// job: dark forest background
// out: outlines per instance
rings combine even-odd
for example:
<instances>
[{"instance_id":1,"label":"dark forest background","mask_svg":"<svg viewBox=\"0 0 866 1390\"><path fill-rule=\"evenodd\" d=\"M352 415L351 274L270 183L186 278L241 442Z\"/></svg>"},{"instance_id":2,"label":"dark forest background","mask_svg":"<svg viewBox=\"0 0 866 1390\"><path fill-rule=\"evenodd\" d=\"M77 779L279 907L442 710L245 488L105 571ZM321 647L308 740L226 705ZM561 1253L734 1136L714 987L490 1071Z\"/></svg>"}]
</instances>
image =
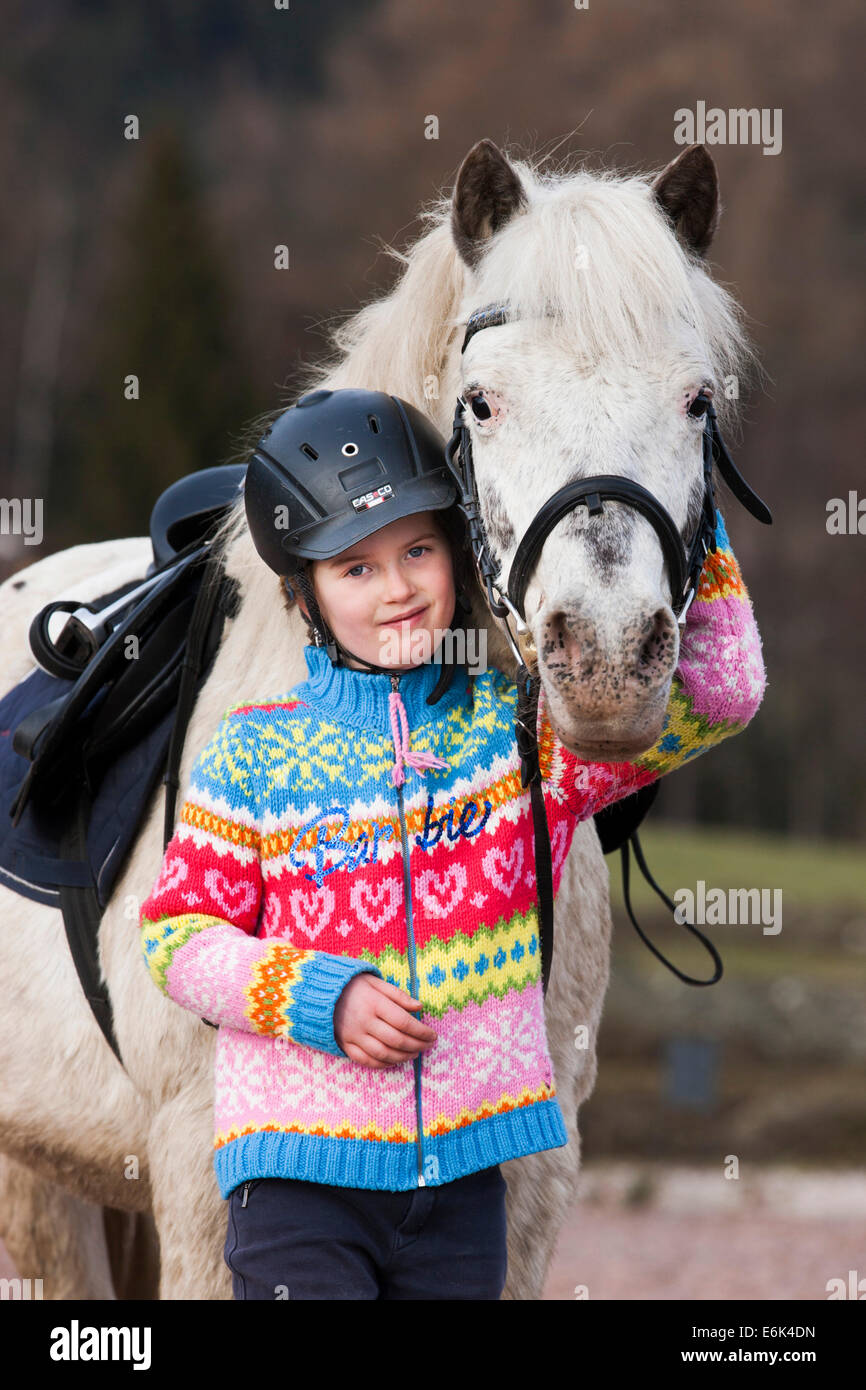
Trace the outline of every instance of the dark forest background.
<instances>
[{"instance_id":1,"label":"dark forest background","mask_svg":"<svg viewBox=\"0 0 866 1390\"><path fill-rule=\"evenodd\" d=\"M49 0L4 5L6 43L0 78L1 226L0 495L45 498L44 554L86 541L145 534L152 504L184 472L234 459L238 437L255 415L278 405L299 364L325 351L323 329L391 286L398 270L383 246L404 247L423 230L416 214L434 194L449 189L464 153L484 135L517 156L544 154L623 169L655 168L675 156L674 111L686 105L783 109L782 153L766 157L759 146L713 146L725 208L710 265L744 305L768 380L746 404L742 437L730 440L737 464L774 511L774 527L762 527L731 501L725 515L761 627L770 681L763 708L748 732L665 782L653 817L735 823L806 836L862 840L866 834L863 625L865 536L826 533L828 499L866 493L861 447L866 422L862 77L866 14L857 0L779 5L736 0L726 5L614 0L579 11L566 4L359 3L293 0L290 9L225 0L131 6ZM32 548L0 535L0 579L33 561ZM141 378L143 398L130 408L121 385L130 370ZM124 119L134 113L142 123L139 141L124 140ZM274 270L273 247L290 247L291 269ZM439 139L425 139L425 118L439 119Z\"/></svg>"}]
</instances>

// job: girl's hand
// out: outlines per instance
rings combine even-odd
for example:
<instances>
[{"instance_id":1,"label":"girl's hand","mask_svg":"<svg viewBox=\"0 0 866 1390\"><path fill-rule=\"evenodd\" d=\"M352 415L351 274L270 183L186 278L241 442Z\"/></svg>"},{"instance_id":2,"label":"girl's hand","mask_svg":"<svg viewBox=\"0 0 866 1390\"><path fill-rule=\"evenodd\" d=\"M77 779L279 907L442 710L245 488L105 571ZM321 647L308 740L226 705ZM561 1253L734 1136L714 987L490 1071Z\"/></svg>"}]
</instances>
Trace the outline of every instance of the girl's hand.
<instances>
[{"instance_id":1,"label":"girl's hand","mask_svg":"<svg viewBox=\"0 0 866 1390\"><path fill-rule=\"evenodd\" d=\"M370 1068L379 1069L405 1062L433 1045L437 1036L434 1031L413 1017L411 1011L421 1008L421 1002L397 987L368 972L353 977L340 994L334 1012L334 1035L339 1045L352 1060Z\"/></svg>"}]
</instances>

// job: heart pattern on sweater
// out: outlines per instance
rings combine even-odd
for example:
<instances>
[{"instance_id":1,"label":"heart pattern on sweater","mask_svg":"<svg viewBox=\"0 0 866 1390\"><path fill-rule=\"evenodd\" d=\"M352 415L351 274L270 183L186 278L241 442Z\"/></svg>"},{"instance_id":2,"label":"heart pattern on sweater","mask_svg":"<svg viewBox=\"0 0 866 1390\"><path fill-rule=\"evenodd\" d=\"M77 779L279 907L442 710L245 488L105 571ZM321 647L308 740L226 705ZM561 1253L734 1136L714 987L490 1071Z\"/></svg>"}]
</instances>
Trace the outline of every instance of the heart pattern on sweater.
<instances>
[{"instance_id":1,"label":"heart pattern on sweater","mask_svg":"<svg viewBox=\"0 0 866 1390\"><path fill-rule=\"evenodd\" d=\"M206 888L218 905L222 908L227 919L231 921L240 916L252 906L256 899L257 893L255 885L248 880L234 883L218 869L207 869L203 875Z\"/></svg>"},{"instance_id":2,"label":"heart pattern on sweater","mask_svg":"<svg viewBox=\"0 0 866 1390\"><path fill-rule=\"evenodd\" d=\"M486 877L504 894L508 895L512 892L522 873L524 862L524 844L522 839L515 839L507 855L504 850L494 845L485 854L482 861L482 867Z\"/></svg>"},{"instance_id":3,"label":"heart pattern on sweater","mask_svg":"<svg viewBox=\"0 0 866 1390\"><path fill-rule=\"evenodd\" d=\"M187 862L180 858L167 859L164 865L154 888L154 894L171 891L187 879L189 870Z\"/></svg>"},{"instance_id":4,"label":"heart pattern on sweater","mask_svg":"<svg viewBox=\"0 0 866 1390\"><path fill-rule=\"evenodd\" d=\"M321 889L310 892L300 888L292 890L289 895L289 905L292 918L311 941L315 940L332 917L335 904L335 893L324 884ZM290 930L284 930L282 935L291 935Z\"/></svg>"},{"instance_id":5,"label":"heart pattern on sweater","mask_svg":"<svg viewBox=\"0 0 866 1390\"><path fill-rule=\"evenodd\" d=\"M403 901L402 884L392 879L383 881L377 885L363 881L353 885L350 894L350 905L352 910L371 931L378 932L382 926L393 919L399 910Z\"/></svg>"},{"instance_id":6,"label":"heart pattern on sweater","mask_svg":"<svg viewBox=\"0 0 866 1390\"><path fill-rule=\"evenodd\" d=\"M454 907L458 905L467 884L467 876L465 868L460 864L453 864L441 875L431 868L421 874L418 881L421 900L425 909L430 915L441 919L447 917Z\"/></svg>"}]
</instances>

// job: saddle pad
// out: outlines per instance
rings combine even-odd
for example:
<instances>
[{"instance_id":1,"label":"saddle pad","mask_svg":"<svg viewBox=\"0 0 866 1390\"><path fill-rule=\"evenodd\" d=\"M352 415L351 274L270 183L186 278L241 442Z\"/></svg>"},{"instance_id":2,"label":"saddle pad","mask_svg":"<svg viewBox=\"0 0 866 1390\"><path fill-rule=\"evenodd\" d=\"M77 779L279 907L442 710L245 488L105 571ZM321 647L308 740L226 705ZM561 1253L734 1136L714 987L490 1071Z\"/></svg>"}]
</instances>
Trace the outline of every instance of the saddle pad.
<instances>
[{"instance_id":1,"label":"saddle pad","mask_svg":"<svg viewBox=\"0 0 866 1390\"><path fill-rule=\"evenodd\" d=\"M31 765L12 748L12 734L26 714L71 691L74 681L55 677L38 667L0 700L0 883L29 899L60 908L58 885L94 887L100 906L104 911L148 805L149 799L165 769L175 710L170 708L161 720L110 764L95 791L87 835L85 860L62 859L58 848L66 825L64 806L68 809L75 797L64 795L61 787L56 805L49 806L31 796L16 826L11 825L10 809Z\"/></svg>"}]
</instances>

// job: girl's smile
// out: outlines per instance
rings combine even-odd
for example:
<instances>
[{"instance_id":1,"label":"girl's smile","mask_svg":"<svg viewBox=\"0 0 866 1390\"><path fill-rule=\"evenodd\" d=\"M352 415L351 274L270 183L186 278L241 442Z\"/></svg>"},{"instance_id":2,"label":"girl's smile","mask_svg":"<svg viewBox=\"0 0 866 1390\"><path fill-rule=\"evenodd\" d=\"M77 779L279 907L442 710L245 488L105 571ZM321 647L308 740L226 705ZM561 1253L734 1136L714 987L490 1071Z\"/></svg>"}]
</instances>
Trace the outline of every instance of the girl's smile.
<instances>
[{"instance_id":1,"label":"girl's smile","mask_svg":"<svg viewBox=\"0 0 866 1390\"><path fill-rule=\"evenodd\" d=\"M380 626L399 626L404 622L413 622L423 614L426 610L426 606L414 609L409 613L397 618L388 620Z\"/></svg>"}]
</instances>

